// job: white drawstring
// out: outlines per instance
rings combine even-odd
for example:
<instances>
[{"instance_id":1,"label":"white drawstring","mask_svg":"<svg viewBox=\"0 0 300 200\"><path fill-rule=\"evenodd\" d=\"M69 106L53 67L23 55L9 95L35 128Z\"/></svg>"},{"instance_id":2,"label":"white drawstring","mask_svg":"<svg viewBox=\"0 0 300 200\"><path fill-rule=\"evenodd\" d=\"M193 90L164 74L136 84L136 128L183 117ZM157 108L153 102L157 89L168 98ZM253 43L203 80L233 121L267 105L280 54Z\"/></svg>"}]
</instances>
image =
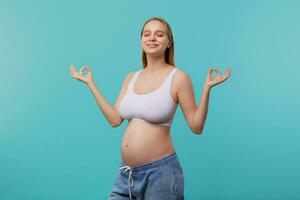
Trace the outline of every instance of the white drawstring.
<instances>
[{"instance_id":1,"label":"white drawstring","mask_svg":"<svg viewBox=\"0 0 300 200\"><path fill-rule=\"evenodd\" d=\"M129 173L128 182L128 184L129 188L128 186L130 200L132 199L131 195L131 191L130 188L133 184L133 183L132 173L133 169L129 167L131 166L122 166L124 167L120 167L120 169L126 168L127 169L123 172L127 172L125 171L130 170ZM130 182L131 179L131 184Z\"/></svg>"}]
</instances>

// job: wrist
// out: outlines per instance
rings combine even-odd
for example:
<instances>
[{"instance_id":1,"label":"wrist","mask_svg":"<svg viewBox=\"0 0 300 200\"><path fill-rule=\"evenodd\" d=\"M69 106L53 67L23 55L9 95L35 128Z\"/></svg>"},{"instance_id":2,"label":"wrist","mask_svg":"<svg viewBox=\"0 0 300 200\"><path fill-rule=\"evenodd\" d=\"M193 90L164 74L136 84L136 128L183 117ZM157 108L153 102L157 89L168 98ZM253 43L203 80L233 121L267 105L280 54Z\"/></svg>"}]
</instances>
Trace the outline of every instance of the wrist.
<instances>
[{"instance_id":1,"label":"wrist","mask_svg":"<svg viewBox=\"0 0 300 200\"><path fill-rule=\"evenodd\" d=\"M210 91L212 87L210 86L204 85L204 90L209 92Z\"/></svg>"},{"instance_id":2,"label":"wrist","mask_svg":"<svg viewBox=\"0 0 300 200\"><path fill-rule=\"evenodd\" d=\"M88 82L86 83L89 88L94 87L95 87L95 83L92 81L93 82Z\"/></svg>"}]
</instances>

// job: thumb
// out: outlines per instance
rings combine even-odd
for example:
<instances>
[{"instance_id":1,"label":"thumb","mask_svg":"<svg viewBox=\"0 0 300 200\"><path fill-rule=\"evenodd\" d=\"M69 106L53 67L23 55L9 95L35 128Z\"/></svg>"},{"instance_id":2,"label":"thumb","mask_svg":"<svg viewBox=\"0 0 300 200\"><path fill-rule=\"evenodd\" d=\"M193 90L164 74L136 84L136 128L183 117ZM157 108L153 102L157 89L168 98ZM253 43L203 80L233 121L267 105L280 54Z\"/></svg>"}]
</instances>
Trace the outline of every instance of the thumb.
<instances>
[{"instance_id":1,"label":"thumb","mask_svg":"<svg viewBox=\"0 0 300 200\"><path fill-rule=\"evenodd\" d=\"M83 72L87 67L88 66L83 66L80 70L79 74L82 76L83 76Z\"/></svg>"}]
</instances>

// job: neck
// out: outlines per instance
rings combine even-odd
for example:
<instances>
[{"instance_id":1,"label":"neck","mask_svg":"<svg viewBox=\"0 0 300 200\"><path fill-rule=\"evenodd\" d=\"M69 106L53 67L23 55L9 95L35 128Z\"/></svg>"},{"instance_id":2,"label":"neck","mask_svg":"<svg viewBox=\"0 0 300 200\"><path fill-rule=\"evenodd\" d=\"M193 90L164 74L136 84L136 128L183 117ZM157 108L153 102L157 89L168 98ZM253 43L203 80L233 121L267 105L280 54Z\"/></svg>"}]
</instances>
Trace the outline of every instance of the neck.
<instances>
[{"instance_id":1,"label":"neck","mask_svg":"<svg viewBox=\"0 0 300 200\"><path fill-rule=\"evenodd\" d=\"M154 71L159 70L165 67L167 64L164 59L164 54L159 56L146 55L147 57L147 67L144 69L147 70Z\"/></svg>"}]
</instances>

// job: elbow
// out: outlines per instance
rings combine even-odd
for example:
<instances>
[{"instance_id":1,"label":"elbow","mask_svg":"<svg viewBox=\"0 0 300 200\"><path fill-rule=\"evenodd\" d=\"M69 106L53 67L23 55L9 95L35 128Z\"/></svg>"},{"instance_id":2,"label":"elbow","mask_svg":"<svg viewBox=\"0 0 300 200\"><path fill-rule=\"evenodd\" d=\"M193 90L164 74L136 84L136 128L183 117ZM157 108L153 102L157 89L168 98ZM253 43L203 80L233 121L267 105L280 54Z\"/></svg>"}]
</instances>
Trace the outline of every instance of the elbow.
<instances>
[{"instance_id":1,"label":"elbow","mask_svg":"<svg viewBox=\"0 0 300 200\"><path fill-rule=\"evenodd\" d=\"M124 119L120 118L119 119L115 121L110 123L113 128L115 128L121 125L123 121L123 120Z\"/></svg>"},{"instance_id":2,"label":"elbow","mask_svg":"<svg viewBox=\"0 0 300 200\"><path fill-rule=\"evenodd\" d=\"M203 131L203 128L199 127L200 128L196 128L192 129L192 132L197 135L201 135Z\"/></svg>"},{"instance_id":3,"label":"elbow","mask_svg":"<svg viewBox=\"0 0 300 200\"><path fill-rule=\"evenodd\" d=\"M193 130L193 133L197 135L201 135L202 134L202 130Z\"/></svg>"},{"instance_id":4,"label":"elbow","mask_svg":"<svg viewBox=\"0 0 300 200\"><path fill-rule=\"evenodd\" d=\"M119 125L120 127L121 122L117 123L111 123L111 126L114 128L118 127Z\"/></svg>"},{"instance_id":5,"label":"elbow","mask_svg":"<svg viewBox=\"0 0 300 200\"><path fill-rule=\"evenodd\" d=\"M120 124L115 124L113 123L110 125L114 128L118 127Z\"/></svg>"},{"instance_id":6,"label":"elbow","mask_svg":"<svg viewBox=\"0 0 300 200\"><path fill-rule=\"evenodd\" d=\"M201 135L203 131L204 125L204 121L203 123L202 121L201 119L196 119L196 124L195 121L194 116L193 119L190 124L190 127L193 133L197 135ZM201 124L200 122L201 122L202 122Z\"/></svg>"}]
</instances>

